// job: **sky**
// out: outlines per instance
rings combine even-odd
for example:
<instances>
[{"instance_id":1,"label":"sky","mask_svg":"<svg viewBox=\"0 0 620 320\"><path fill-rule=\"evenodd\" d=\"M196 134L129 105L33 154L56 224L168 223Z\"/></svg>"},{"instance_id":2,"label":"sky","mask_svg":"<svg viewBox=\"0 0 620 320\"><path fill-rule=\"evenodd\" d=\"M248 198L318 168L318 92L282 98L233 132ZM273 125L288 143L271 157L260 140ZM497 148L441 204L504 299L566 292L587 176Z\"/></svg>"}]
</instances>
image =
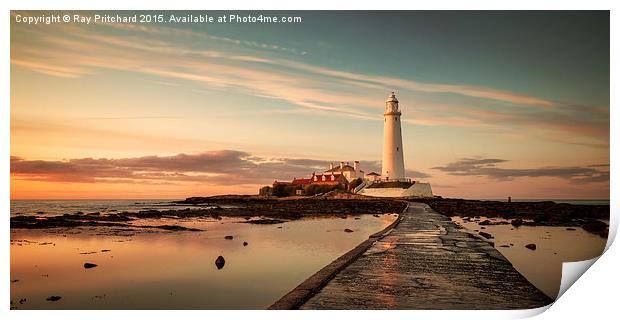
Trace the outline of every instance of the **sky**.
<instances>
[{"instance_id":1,"label":"sky","mask_svg":"<svg viewBox=\"0 0 620 320\"><path fill-rule=\"evenodd\" d=\"M105 199L134 198L178 199L193 196L236 193L257 194L259 186L327 170L330 163L361 161L361 170L380 172L385 99L394 90L400 102L405 164L409 178L431 183L434 194L449 197L488 199L609 199L609 12L588 11L503 11L400 11L193 12L216 16L234 14L302 17L301 23L59 23L34 25L18 22L18 18L71 14L80 16L154 14L185 16L191 12L75 12L13 11L11 22L11 199Z\"/></svg>"}]
</instances>

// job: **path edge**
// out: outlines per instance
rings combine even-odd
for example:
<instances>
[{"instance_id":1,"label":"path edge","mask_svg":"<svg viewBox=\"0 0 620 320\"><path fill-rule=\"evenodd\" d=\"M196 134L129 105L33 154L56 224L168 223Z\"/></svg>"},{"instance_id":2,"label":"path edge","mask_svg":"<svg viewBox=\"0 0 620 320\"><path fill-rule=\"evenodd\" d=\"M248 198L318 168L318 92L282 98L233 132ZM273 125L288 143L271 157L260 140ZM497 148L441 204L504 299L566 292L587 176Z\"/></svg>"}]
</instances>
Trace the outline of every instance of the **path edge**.
<instances>
[{"instance_id":1,"label":"path edge","mask_svg":"<svg viewBox=\"0 0 620 320\"><path fill-rule=\"evenodd\" d=\"M299 285L268 307L267 310L287 310L298 309L318 292L332 279L342 270L348 266L365 252L378 240L384 237L402 221L403 215L409 208L409 201L403 211L399 213L398 218L384 229L375 233L370 235L368 239L364 241L354 248L333 261L308 278Z\"/></svg>"}]
</instances>

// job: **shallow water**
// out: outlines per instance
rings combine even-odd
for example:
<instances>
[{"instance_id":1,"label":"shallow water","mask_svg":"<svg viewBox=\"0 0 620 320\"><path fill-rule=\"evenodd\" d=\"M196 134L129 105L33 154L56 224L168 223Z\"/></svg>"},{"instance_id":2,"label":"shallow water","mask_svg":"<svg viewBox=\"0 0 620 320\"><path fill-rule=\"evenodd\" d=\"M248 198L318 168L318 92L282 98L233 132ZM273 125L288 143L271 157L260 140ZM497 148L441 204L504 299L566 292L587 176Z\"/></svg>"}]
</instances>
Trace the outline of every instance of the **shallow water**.
<instances>
[{"instance_id":1,"label":"shallow water","mask_svg":"<svg viewBox=\"0 0 620 320\"><path fill-rule=\"evenodd\" d=\"M109 228L90 228L31 230L11 230L11 307L18 309L264 309L321 268L367 239L369 235L381 230L394 221L396 215L362 215L355 217L306 219L271 225L248 224L237 218L180 220L166 219L142 222L148 224L178 224L207 230L200 232L174 232L153 230L134 232L117 232ZM216 269L215 260L220 254L225 258L225 266L220 270ZM82 266L87 262L97 264L96 268L86 269ZM45 301L49 296L61 296L59 301ZM233 240L224 239L225 235L233 235ZM352 233L344 232L345 228L353 229Z\"/></svg>"},{"instance_id":2,"label":"shallow water","mask_svg":"<svg viewBox=\"0 0 620 320\"><path fill-rule=\"evenodd\" d=\"M565 227L533 226L521 226L516 228L511 225L489 225L481 226L475 221L468 222L459 217L451 217L454 222L475 233L481 231L492 234L495 238L489 240L495 242L495 248L510 261L517 270L534 285L551 298L556 298L558 294L562 275L562 263L587 260L597 257L603 252L607 239L585 231L577 226L574 230L569 230ZM480 221L488 220L493 221L509 221L504 219L480 217ZM524 247L530 243L536 244L536 251Z\"/></svg>"}]
</instances>

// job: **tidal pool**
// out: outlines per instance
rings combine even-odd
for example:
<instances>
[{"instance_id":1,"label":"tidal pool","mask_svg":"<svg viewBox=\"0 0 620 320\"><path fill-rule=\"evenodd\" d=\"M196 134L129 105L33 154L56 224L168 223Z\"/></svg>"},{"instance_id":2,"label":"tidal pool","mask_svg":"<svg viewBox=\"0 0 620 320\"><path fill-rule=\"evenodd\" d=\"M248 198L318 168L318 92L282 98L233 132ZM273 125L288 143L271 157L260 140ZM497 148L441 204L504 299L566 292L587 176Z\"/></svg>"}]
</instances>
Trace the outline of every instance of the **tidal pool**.
<instances>
[{"instance_id":1,"label":"tidal pool","mask_svg":"<svg viewBox=\"0 0 620 320\"><path fill-rule=\"evenodd\" d=\"M547 226L521 226L517 228L509 224L499 225L479 225L480 221L489 220L494 222L501 221L510 221L505 219L480 217L479 221L465 221L459 217L452 217L453 221L473 233L477 233L481 231L491 234L494 238L489 240L494 243L496 249L510 261L515 268L519 272L541 291L553 299L557 297L560 287L562 272L562 263L588 260L601 255L605 247L607 239L585 231L579 227L574 228ZM536 250L531 250L524 246L532 243L536 245Z\"/></svg>"},{"instance_id":2,"label":"tidal pool","mask_svg":"<svg viewBox=\"0 0 620 320\"><path fill-rule=\"evenodd\" d=\"M372 234L385 228L397 218L393 213L377 216L370 215L350 216L346 218L320 218L296 220L279 224L264 225L244 223L244 219L233 218L213 219L161 219L154 221L145 220L139 223L157 225L174 224L206 230L197 232L149 229L136 231L120 231L109 227L33 230L19 229L11 230L11 308L16 309L264 309L324 266L364 241ZM225 260L224 268L218 270L214 262L220 254ZM97 267L85 269L84 263L94 263ZM53 295L61 298L55 301L47 301ZM354 232L343 232L346 227ZM224 239L231 234L234 239Z\"/></svg>"}]
</instances>

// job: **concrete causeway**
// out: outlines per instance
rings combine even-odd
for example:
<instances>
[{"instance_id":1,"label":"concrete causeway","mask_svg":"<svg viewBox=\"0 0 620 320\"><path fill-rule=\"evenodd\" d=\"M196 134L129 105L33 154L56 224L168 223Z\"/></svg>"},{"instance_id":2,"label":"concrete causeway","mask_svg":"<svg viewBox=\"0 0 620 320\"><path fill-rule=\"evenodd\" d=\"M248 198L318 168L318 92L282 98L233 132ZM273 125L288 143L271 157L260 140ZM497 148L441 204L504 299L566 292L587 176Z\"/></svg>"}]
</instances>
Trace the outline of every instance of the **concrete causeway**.
<instances>
[{"instance_id":1,"label":"concrete causeway","mask_svg":"<svg viewBox=\"0 0 620 320\"><path fill-rule=\"evenodd\" d=\"M298 299L297 304L275 302L273 309L284 306L305 309L524 309L541 307L549 304L553 301L525 279L489 242L458 227L447 217L433 211L427 204L411 202L409 207L399 218L399 223L382 237L371 242L342 267L332 268L335 272L321 281L313 281L317 286L313 289L299 285L304 291L296 289L280 300L284 302Z\"/></svg>"}]
</instances>

